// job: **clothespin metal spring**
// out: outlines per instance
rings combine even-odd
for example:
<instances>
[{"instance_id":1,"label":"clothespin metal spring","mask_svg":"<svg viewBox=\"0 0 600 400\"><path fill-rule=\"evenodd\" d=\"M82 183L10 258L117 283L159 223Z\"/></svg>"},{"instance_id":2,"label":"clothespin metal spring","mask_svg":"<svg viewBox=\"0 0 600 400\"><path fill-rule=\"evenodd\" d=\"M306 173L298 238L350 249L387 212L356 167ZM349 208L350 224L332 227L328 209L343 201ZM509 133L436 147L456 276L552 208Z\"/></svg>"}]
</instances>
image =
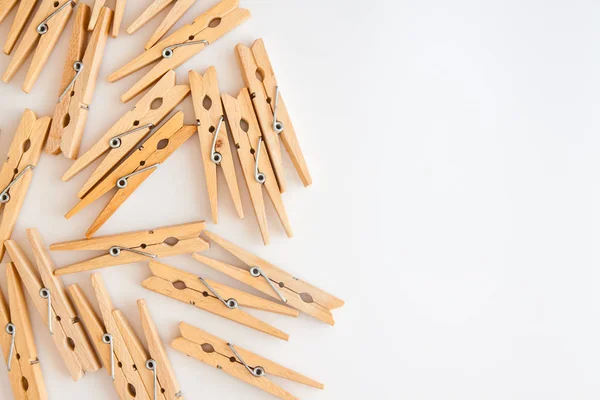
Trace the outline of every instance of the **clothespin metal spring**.
<instances>
[{"instance_id":1,"label":"clothespin metal spring","mask_svg":"<svg viewBox=\"0 0 600 400\"><path fill-rule=\"evenodd\" d=\"M278 121L276 116L278 104L279 92L279 88L280 87L276 86L276 92L274 105L273 118L273 130L278 134L282 132L284 128L284 124L282 122Z\"/></svg>"},{"instance_id":2,"label":"clothespin metal spring","mask_svg":"<svg viewBox=\"0 0 600 400\"><path fill-rule=\"evenodd\" d=\"M233 344L227 343L228 346L234 354L240 361L251 374L256 377L261 377L265 375L266 373L263 367L258 366L253 368L249 366L239 354L236 350Z\"/></svg>"},{"instance_id":3,"label":"clothespin metal spring","mask_svg":"<svg viewBox=\"0 0 600 400\"><path fill-rule=\"evenodd\" d=\"M114 358L114 344L112 335L108 333L107 333L102 336L102 339L103 343L108 344L110 345L111 365L111 375L113 382L115 379Z\"/></svg>"},{"instance_id":4,"label":"clothespin metal spring","mask_svg":"<svg viewBox=\"0 0 600 400\"><path fill-rule=\"evenodd\" d=\"M146 368L149 370L153 371L154 385L154 400L158 399L157 398L157 364L155 360L151 359L150 359L146 361Z\"/></svg>"},{"instance_id":5,"label":"clothespin metal spring","mask_svg":"<svg viewBox=\"0 0 600 400\"><path fill-rule=\"evenodd\" d=\"M132 248L127 248L118 246L114 246L109 249L109 254L114 257L116 257L120 256L121 252L124 251L128 251L134 253L152 258L156 258L158 256L155 254L149 253L137 250Z\"/></svg>"},{"instance_id":6,"label":"clothespin metal spring","mask_svg":"<svg viewBox=\"0 0 600 400\"><path fill-rule=\"evenodd\" d=\"M230 309L234 309L238 308L239 305L237 301L233 298L226 300L206 281L201 277L197 277L209 290L212 294L216 297L225 305Z\"/></svg>"},{"instance_id":7,"label":"clothespin metal spring","mask_svg":"<svg viewBox=\"0 0 600 400\"><path fill-rule=\"evenodd\" d=\"M266 176L263 172L259 172L259 164L260 154L262 143L262 136L260 136L258 144L258 148L256 156L255 167L255 180L260 184L264 184L266 180Z\"/></svg>"},{"instance_id":8,"label":"clothespin metal spring","mask_svg":"<svg viewBox=\"0 0 600 400\"><path fill-rule=\"evenodd\" d=\"M221 126L225 117L221 116L214 134L214 136L211 149L211 159L214 163L218 165L222 161L222 157L221 153L217 152L216 149L216 145Z\"/></svg>"},{"instance_id":9,"label":"clothespin metal spring","mask_svg":"<svg viewBox=\"0 0 600 400\"><path fill-rule=\"evenodd\" d=\"M16 327L13 323L8 323L5 329L8 334L11 335L11 341L9 353L7 366L9 373L11 370L11 365L12 357L14 352L15 340L16 331Z\"/></svg>"},{"instance_id":10,"label":"clothespin metal spring","mask_svg":"<svg viewBox=\"0 0 600 400\"><path fill-rule=\"evenodd\" d=\"M147 124L142 126L140 126L136 127L130 130L115 136L109 140L109 146L114 149L115 149L120 147L122 143L121 139L122 137L130 134L147 128L151 129L154 128L154 124L150 123Z\"/></svg>"},{"instance_id":11,"label":"clothespin metal spring","mask_svg":"<svg viewBox=\"0 0 600 400\"><path fill-rule=\"evenodd\" d=\"M59 103L62 99L69 91L83 70L84 66L83 62L79 61L77 61L73 64L73 68L76 73L74 77L73 78L59 97L57 103Z\"/></svg>"},{"instance_id":12,"label":"clothespin metal spring","mask_svg":"<svg viewBox=\"0 0 600 400\"><path fill-rule=\"evenodd\" d=\"M36 31L37 29L38 34L43 35L47 33L49 29L47 24L49 20L53 17L68 5L75 4L75 0L69 0L63 4L54 11L47 17L38 25Z\"/></svg>"},{"instance_id":13,"label":"clothespin metal spring","mask_svg":"<svg viewBox=\"0 0 600 400\"><path fill-rule=\"evenodd\" d=\"M209 42L206 40L200 40L198 41L185 42L183 43L177 44L165 47L163 50L162 55L163 58L170 58L173 56L175 48L186 46L200 44L204 44L208 46Z\"/></svg>"},{"instance_id":14,"label":"clothespin metal spring","mask_svg":"<svg viewBox=\"0 0 600 400\"><path fill-rule=\"evenodd\" d=\"M11 197L9 193L9 189L24 175L27 170L34 170L35 166L30 164L25 167L6 187L1 193L0 191L0 203L4 204L10 201Z\"/></svg>"},{"instance_id":15,"label":"clothespin metal spring","mask_svg":"<svg viewBox=\"0 0 600 400\"><path fill-rule=\"evenodd\" d=\"M49 330L51 334L53 334L52 323L52 304L51 293L49 289L47 288L41 288L39 292L40 297L47 300L48 324Z\"/></svg>"},{"instance_id":16,"label":"clothespin metal spring","mask_svg":"<svg viewBox=\"0 0 600 400\"><path fill-rule=\"evenodd\" d=\"M259 277L262 276L276 293L284 303L287 303L287 300L283 295L277 288L266 274L259 267L255 266L250 269L250 274L255 277Z\"/></svg>"},{"instance_id":17,"label":"clothespin metal spring","mask_svg":"<svg viewBox=\"0 0 600 400\"><path fill-rule=\"evenodd\" d=\"M118 180L116 186L120 189L121 189L125 188L128 184L128 178L131 178L130 177L146 171L153 168L157 168L160 164L161 163L157 163L152 165L133 172L129 174L124 176Z\"/></svg>"}]
</instances>

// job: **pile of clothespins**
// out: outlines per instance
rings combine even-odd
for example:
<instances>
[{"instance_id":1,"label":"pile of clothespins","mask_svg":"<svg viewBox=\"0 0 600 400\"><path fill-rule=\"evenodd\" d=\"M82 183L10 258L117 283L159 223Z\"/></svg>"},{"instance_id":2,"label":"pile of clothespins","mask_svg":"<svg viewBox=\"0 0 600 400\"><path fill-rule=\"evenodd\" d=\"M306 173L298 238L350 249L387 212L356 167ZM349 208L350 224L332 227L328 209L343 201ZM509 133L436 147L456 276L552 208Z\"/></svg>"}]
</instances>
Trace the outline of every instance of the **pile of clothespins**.
<instances>
[{"instance_id":1,"label":"pile of clothespins","mask_svg":"<svg viewBox=\"0 0 600 400\"><path fill-rule=\"evenodd\" d=\"M243 218L242 202L234 162L236 152L264 244L269 242L263 187L274 207L288 237L293 234L281 194L286 188L280 140L305 187L311 184L311 177L262 39L249 47L239 44L235 49L246 87L236 97L220 92L214 66L203 72L189 71L189 84L177 84L174 69L247 20L250 11L238 7L239 0L224 0L195 18L194 22L166 35L193 4L195 0L154 0L127 30L130 35L169 6L173 6L146 44L144 52L108 77L112 83L154 63L147 73L120 98L125 103L140 95L139 100L86 152L78 154L109 34L117 38L127 1L115 0L114 9L105 6L105 0L95 0L93 8L77 0L0 0L0 24L17 8L3 51L13 57L1 80L9 83L28 58L32 58L22 89L29 93L74 12L73 28L53 117L37 117L34 111L25 109L0 172L0 260L6 251L11 260L7 265L8 303L0 290L0 342L15 399L48 399L25 298L26 292L43 320L66 367L74 381L104 367L111 376L119 399L183 399L182 391L144 299L137 301L146 345L136 335L123 313L114 308L100 274L91 275L100 317L77 284L65 288L59 276L148 260L152 276L140 283L143 287L283 340L289 335L243 310L252 308L294 317L302 312L331 325L335 324L331 310L341 307L344 302L207 230L203 221L99 237L93 236L129 196L186 141L198 132L213 223L218 223L217 169L221 169L238 215ZM78 193L78 202L65 216L69 218L110 191L114 194L85 234L86 238L50 245L50 250L102 250L103 255L56 269L40 233L33 228L26 231L35 260L29 260L22 246L11 237L42 151L75 160L62 178L65 182L102 158ZM271 381L269 376L277 376L322 389L324 385L190 325L181 322L181 335L170 344L173 348L281 398L296 398ZM156 259L188 253L199 262L265 294L270 300L168 266ZM246 265L242 268L202 255L214 243ZM196 125L185 125L183 112L175 109L191 94Z\"/></svg>"}]
</instances>

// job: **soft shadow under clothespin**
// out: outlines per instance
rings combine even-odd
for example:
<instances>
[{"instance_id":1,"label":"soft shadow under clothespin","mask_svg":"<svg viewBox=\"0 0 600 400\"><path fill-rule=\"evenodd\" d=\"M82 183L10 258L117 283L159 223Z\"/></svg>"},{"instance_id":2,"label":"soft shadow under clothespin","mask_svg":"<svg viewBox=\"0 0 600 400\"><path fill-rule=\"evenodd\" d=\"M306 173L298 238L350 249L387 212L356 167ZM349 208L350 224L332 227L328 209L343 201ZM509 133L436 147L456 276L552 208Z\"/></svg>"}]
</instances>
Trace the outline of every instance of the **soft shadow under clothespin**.
<instances>
[{"instance_id":1,"label":"soft shadow under clothespin","mask_svg":"<svg viewBox=\"0 0 600 400\"><path fill-rule=\"evenodd\" d=\"M2 359L6 365L15 400L27 400L32 399L47 400L48 396L41 368L21 280L13 263L7 263L6 271L9 305L6 301L0 289L0 345L4 356Z\"/></svg>"},{"instance_id":2,"label":"soft shadow under clothespin","mask_svg":"<svg viewBox=\"0 0 600 400\"><path fill-rule=\"evenodd\" d=\"M247 20L250 16L250 11L238 7L239 0L223 0L196 18L193 23L179 29L109 76L109 81L114 82L126 77L135 72L157 61L155 66L125 93L121 97L122 102L127 102L144 91L167 72L179 66L212 43Z\"/></svg>"},{"instance_id":3,"label":"soft shadow under clothespin","mask_svg":"<svg viewBox=\"0 0 600 400\"><path fill-rule=\"evenodd\" d=\"M240 268L196 253L193 257L204 264L254 288L259 291L283 302L291 307L303 312L331 325L335 324L331 310L344 306L343 301L299 279L266 261L250 253L209 231L205 231L203 235L246 264L249 269Z\"/></svg>"},{"instance_id":4,"label":"soft shadow under clothespin","mask_svg":"<svg viewBox=\"0 0 600 400\"><path fill-rule=\"evenodd\" d=\"M205 221L156 228L151 230L143 230L88 239L84 239L52 244L49 249L53 251L76 250L92 250L105 251L105 254L97 257L57 269L54 275L62 275L126 264L161 257L165 257L183 254L190 254L197 251L203 251L209 248L208 242L198 236L205 229Z\"/></svg>"},{"instance_id":5,"label":"soft shadow under clothespin","mask_svg":"<svg viewBox=\"0 0 600 400\"><path fill-rule=\"evenodd\" d=\"M234 377L285 400L293 400L298 399L280 387L270 380L269 376L275 376L320 389L324 389L324 385L314 380L260 356L183 322L180 325L181 336L173 340L170 346L185 354L225 372Z\"/></svg>"},{"instance_id":6,"label":"soft shadow under clothespin","mask_svg":"<svg viewBox=\"0 0 600 400\"><path fill-rule=\"evenodd\" d=\"M66 157L72 159L77 158L86 123L108 36L108 32L113 14L109 8L103 8L100 17L99 22L88 40L86 28L90 17L90 6L81 3L75 17L74 26L57 102L49 135L45 149L46 153L53 154L62 153Z\"/></svg>"},{"instance_id":7,"label":"soft shadow under clothespin","mask_svg":"<svg viewBox=\"0 0 600 400\"><path fill-rule=\"evenodd\" d=\"M259 331L286 341L290 338L288 334L245 312L239 307L247 307L294 317L299 316L296 310L207 279L182 271L165 264L150 260L149 266L153 276L143 281L142 286L147 289L183 302Z\"/></svg>"},{"instance_id":8,"label":"soft shadow under clothespin","mask_svg":"<svg viewBox=\"0 0 600 400\"><path fill-rule=\"evenodd\" d=\"M185 13L194 3L197 0L154 0L145 10L127 29L127 33L131 35L147 23L167 7L172 4L173 4L172 8L156 30L154 32L144 47L146 51L156 44L168 31Z\"/></svg>"},{"instance_id":9,"label":"soft shadow under clothespin","mask_svg":"<svg viewBox=\"0 0 600 400\"><path fill-rule=\"evenodd\" d=\"M7 250L25 286L36 309L48 328L57 349L72 377L76 381L82 378L86 372L94 372L102 367L69 299L61 280L53 275L54 265L38 231L34 229L28 229L27 234L35 256L38 274L18 243L13 240L6 241Z\"/></svg>"}]
</instances>

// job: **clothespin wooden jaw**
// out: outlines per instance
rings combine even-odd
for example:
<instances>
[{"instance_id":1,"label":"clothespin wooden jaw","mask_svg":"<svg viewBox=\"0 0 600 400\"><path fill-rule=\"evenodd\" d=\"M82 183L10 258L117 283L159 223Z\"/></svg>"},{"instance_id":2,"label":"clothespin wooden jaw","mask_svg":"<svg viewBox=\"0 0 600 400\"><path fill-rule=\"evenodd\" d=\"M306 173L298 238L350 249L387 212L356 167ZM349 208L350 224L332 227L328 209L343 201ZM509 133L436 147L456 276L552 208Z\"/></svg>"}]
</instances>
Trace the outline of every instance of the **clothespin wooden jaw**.
<instances>
[{"instance_id":1,"label":"clothespin wooden jaw","mask_svg":"<svg viewBox=\"0 0 600 400\"><path fill-rule=\"evenodd\" d=\"M15 267L12 263L7 263L6 272L9 304L7 304L0 290L0 343L4 357L2 358L7 368L15 400L24 400L33 399L48 400L48 395L44 381L30 320L22 284Z\"/></svg>"},{"instance_id":2,"label":"clothespin wooden jaw","mask_svg":"<svg viewBox=\"0 0 600 400\"><path fill-rule=\"evenodd\" d=\"M116 166L144 137L150 130L155 127L189 94L190 88L186 85L176 85L175 71L169 71L146 95L141 98L133 109L128 112L91 148L76 160L62 178L63 181L67 181L87 167L96 160L106 153L105 157L78 193L78 197L82 198Z\"/></svg>"},{"instance_id":3,"label":"clothespin wooden jaw","mask_svg":"<svg viewBox=\"0 0 600 400\"><path fill-rule=\"evenodd\" d=\"M250 269L242 269L196 253L193 257L204 264L225 274L287 304L287 305L316 318L331 325L335 324L331 310L338 308L344 305L343 301L299 279L268 262L250 253L209 231L204 231L204 236L220 246L243 262Z\"/></svg>"},{"instance_id":4,"label":"clothespin wooden jaw","mask_svg":"<svg viewBox=\"0 0 600 400\"><path fill-rule=\"evenodd\" d=\"M38 0L0 0L0 25L16 5L18 2L19 4L13 22L9 31L5 45L3 50L5 54L9 55L12 51L23 30L27 26L27 22Z\"/></svg>"},{"instance_id":5,"label":"clothespin wooden jaw","mask_svg":"<svg viewBox=\"0 0 600 400\"><path fill-rule=\"evenodd\" d=\"M195 133L195 126L183 126L184 113L179 111L157 131L140 145L136 151L128 156L122 163L111 172L96 186L81 199L76 206L67 213L66 218L69 218L111 190L116 189L115 194L86 233L86 237L92 237L97 231L129 196L181 145Z\"/></svg>"},{"instance_id":6,"label":"clothespin wooden jaw","mask_svg":"<svg viewBox=\"0 0 600 400\"><path fill-rule=\"evenodd\" d=\"M4 242L10 238L32 179L33 173L41 154L51 121L49 117L38 118L33 111L26 109L22 117L8 152L7 157L0 171L0 207L2 214L0 221L0 260L2 259L5 249Z\"/></svg>"},{"instance_id":7,"label":"clothespin wooden jaw","mask_svg":"<svg viewBox=\"0 0 600 400\"><path fill-rule=\"evenodd\" d=\"M183 302L254 329L284 340L289 340L289 335L282 331L243 311L240 307L245 307L278 313L284 315L296 317L298 315L297 311L290 308L232 288L222 284L190 274L167 265L154 261L150 261L149 266L153 276L143 281L142 286L147 289Z\"/></svg>"},{"instance_id":8,"label":"clothespin wooden jaw","mask_svg":"<svg viewBox=\"0 0 600 400\"><path fill-rule=\"evenodd\" d=\"M189 71L189 77L195 114L197 119L197 126L212 216L214 223L218 223L218 209L217 166L222 170L235 207L240 218L243 218L242 204L231 150L229 144L227 125L224 120L224 114L221 102L216 71L215 67L209 67L203 77L195 71Z\"/></svg>"},{"instance_id":9,"label":"clothespin wooden jaw","mask_svg":"<svg viewBox=\"0 0 600 400\"><path fill-rule=\"evenodd\" d=\"M259 124L256 118L248 90L244 87L236 98L227 94L222 94L222 101L227 117L243 173L262 237L265 244L269 244L269 233L267 223L265 205L262 188L264 187L276 211L288 237L293 237L293 232L282 199L275 174L263 140Z\"/></svg>"},{"instance_id":10,"label":"clothespin wooden jaw","mask_svg":"<svg viewBox=\"0 0 600 400\"><path fill-rule=\"evenodd\" d=\"M67 23L78 0L42 0L29 25L25 30L22 38L2 78L3 82L8 83L10 81L33 52L33 57L22 88L26 93L30 92L38 78L43 68L62 33Z\"/></svg>"},{"instance_id":11,"label":"clothespin wooden jaw","mask_svg":"<svg viewBox=\"0 0 600 400\"><path fill-rule=\"evenodd\" d=\"M297 398L271 381L268 376L275 376L279 377L320 389L324 389L324 385L314 380L269 360L190 325L182 322L180 325L181 337L176 338L170 346L183 353L229 374L249 384L283 399L290 400Z\"/></svg>"},{"instance_id":12,"label":"clothespin wooden jaw","mask_svg":"<svg viewBox=\"0 0 600 400\"><path fill-rule=\"evenodd\" d=\"M119 32L122 21L124 15L126 4L126 0L114 0L114 17L112 26L111 35L114 38L118 37ZM100 19L101 10L105 7L106 0L95 0L92 11L91 17L87 27L88 31L93 31L96 27Z\"/></svg>"},{"instance_id":13,"label":"clothespin wooden jaw","mask_svg":"<svg viewBox=\"0 0 600 400\"><path fill-rule=\"evenodd\" d=\"M172 8L156 30L154 32L144 47L146 51L154 46L168 31L185 13L190 7L194 4L195 0L154 0L142 14L128 27L127 32L131 35L143 26L171 4L173 4Z\"/></svg>"},{"instance_id":14,"label":"clothespin wooden jaw","mask_svg":"<svg viewBox=\"0 0 600 400\"><path fill-rule=\"evenodd\" d=\"M56 270L54 275L63 275L113 266L127 264L140 261L144 261L155 258L172 256L182 254L190 254L197 251L203 251L209 248L208 242L198 236L205 229L205 223L203 221L178 225L106 236L89 239L84 239L52 244L50 250L93 250L104 251L105 254L91 259L73 264Z\"/></svg>"},{"instance_id":15,"label":"clothespin wooden jaw","mask_svg":"<svg viewBox=\"0 0 600 400\"><path fill-rule=\"evenodd\" d=\"M147 89L151 84L159 79L168 71L176 68L227 33L241 24L250 17L249 11L238 7L239 0L223 0L196 18L192 24L186 25L167 37L108 77L110 82L115 82L153 63L158 63L120 98L123 102L127 102Z\"/></svg>"},{"instance_id":16,"label":"clothespin wooden jaw","mask_svg":"<svg viewBox=\"0 0 600 400\"><path fill-rule=\"evenodd\" d=\"M81 4L76 14L73 33L71 39L65 67L49 136L45 149L47 153L56 154L62 152L65 157L73 159L77 158L87 119L108 36L109 29L113 14L111 9L105 7L101 11L98 23L88 42L86 29L90 18L90 7L85 4Z\"/></svg>"},{"instance_id":17,"label":"clothespin wooden jaw","mask_svg":"<svg viewBox=\"0 0 600 400\"><path fill-rule=\"evenodd\" d=\"M27 233L35 255L38 273L17 242L10 240L6 242L6 246L26 289L30 296L36 309L48 328L54 342L72 377L76 381L82 378L86 372L94 372L100 368L100 364L72 305L60 280L53 275L54 265L48 253L40 235L35 229L29 229Z\"/></svg>"},{"instance_id":18,"label":"clothespin wooden jaw","mask_svg":"<svg viewBox=\"0 0 600 400\"><path fill-rule=\"evenodd\" d=\"M257 39L250 49L240 43L235 48L246 85L249 89L250 93L262 132L282 194L286 189L282 155L279 142L280 138L297 172L306 187L313 183L296 134L274 73L262 39Z\"/></svg>"}]
</instances>

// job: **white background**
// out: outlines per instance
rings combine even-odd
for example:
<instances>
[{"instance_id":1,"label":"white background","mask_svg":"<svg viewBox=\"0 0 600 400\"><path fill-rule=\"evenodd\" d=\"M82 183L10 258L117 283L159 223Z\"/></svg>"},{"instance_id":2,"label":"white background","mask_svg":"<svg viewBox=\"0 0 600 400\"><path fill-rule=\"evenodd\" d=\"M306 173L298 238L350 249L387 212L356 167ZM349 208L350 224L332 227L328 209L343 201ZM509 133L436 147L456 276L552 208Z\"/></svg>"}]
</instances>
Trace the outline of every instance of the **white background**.
<instances>
[{"instance_id":1,"label":"white background","mask_svg":"<svg viewBox=\"0 0 600 400\"><path fill-rule=\"evenodd\" d=\"M273 212L269 215L273 244L264 248L241 180L246 219L238 220L226 192L221 193L220 224L209 228L348 302L334 313L338 324L332 328L305 316L295 319L254 313L292 335L288 344L142 289L139 284L149 273L143 263L101 271L114 301L140 333L135 299L146 297L165 343L177 336L177 321L184 320L326 383L325 392L274 379L301 399L375 398L380 399L596 399L600 394L600 303L597 240L599 187L597 181L600 120L593 113L600 102L599 4L593 0L417 1L256 1L241 0L254 17L177 70L181 82L187 82L187 70L216 66L222 91L235 94L243 84L232 47L263 36L314 179L313 186L304 189L288 164L290 186L284 199L296 236L286 240ZM133 195L98 233L106 234L210 218L197 140L192 138ZM68 222L62 216L73 204L88 172L65 184L58 179L71 163L60 157L43 156L14 235L23 242L25 228L37 225L48 243L81 237L103 205L102 200ZM138 54L158 20L133 35L109 42L82 149L88 149L129 107L117 99L143 72L114 84L107 84L106 76ZM51 115L65 56L70 25L31 95L20 93L24 70L8 85L1 85L0 145L5 153L24 107ZM98 372L72 384L37 315L32 315L46 380L52 399L116 399L106 372ZM270 396L169 349L169 353L187 397L263 399ZM184 256L168 260L172 265L232 284ZM129 1L123 26L128 26L149 1ZM90 254L52 253L58 265L66 265ZM179 25L186 23L215 2L199 1ZM79 282L92 295L88 273L65 277L65 283ZM0 398L9 397L7 375L0 372ZM188 99L182 107L190 124L194 120ZM9 58L0 56L0 70L6 67ZM6 35L8 23L0 27L0 39ZM208 254L223 256L216 248Z\"/></svg>"}]
</instances>

